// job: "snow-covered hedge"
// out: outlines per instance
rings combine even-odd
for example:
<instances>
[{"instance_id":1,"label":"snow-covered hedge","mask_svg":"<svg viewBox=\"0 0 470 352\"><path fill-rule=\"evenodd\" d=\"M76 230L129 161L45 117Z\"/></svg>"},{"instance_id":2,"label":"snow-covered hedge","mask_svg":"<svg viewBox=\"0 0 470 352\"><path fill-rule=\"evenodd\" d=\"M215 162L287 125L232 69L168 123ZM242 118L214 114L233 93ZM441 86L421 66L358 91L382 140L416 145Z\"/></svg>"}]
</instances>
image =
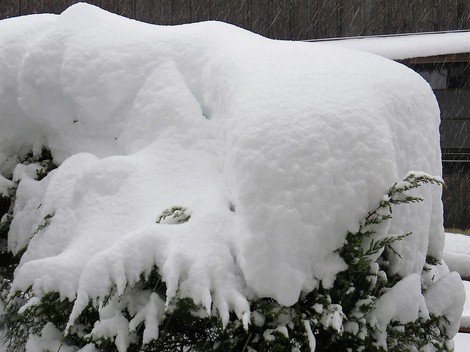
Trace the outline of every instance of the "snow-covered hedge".
<instances>
[{"instance_id":1,"label":"snow-covered hedge","mask_svg":"<svg viewBox=\"0 0 470 352\"><path fill-rule=\"evenodd\" d=\"M425 352L433 345L446 351L457 328L464 297L461 281L442 261L443 237L441 193L438 180L409 170L440 176L439 110L429 87L419 76L400 65L379 57L320 44L273 41L226 24L212 22L173 27L155 26L129 20L80 3L59 15L37 15L0 21L0 192L3 196L3 228L8 228L8 248L19 260L10 289L1 325L14 350L22 340L30 352L38 349L129 350L140 349L173 351L185 342L200 350L286 350L327 350L329 342L352 350L407 348L414 344ZM398 204L390 220L388 204L395 194L397 203L413 203L418 194L425 200L416 204Z\"/></svg>"}]
</instances>

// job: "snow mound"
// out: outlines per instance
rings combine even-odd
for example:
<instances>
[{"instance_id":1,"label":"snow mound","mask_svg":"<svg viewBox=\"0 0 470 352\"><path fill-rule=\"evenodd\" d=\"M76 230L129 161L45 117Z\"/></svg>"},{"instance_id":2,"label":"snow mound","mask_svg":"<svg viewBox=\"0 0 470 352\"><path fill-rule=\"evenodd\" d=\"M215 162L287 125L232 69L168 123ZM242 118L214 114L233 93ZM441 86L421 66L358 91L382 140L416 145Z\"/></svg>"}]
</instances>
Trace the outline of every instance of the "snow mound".
<instances>
[{"instance_id":1,"label":"snow mound","mask_svg":"<svg viewBox=\"0 0 470 352\"><path fill-rule=\"evenodd\" d=\"M330 288L337 273L346 267L336 251L344 242L347 231L357 231L359 220L377 205L392 184L414 169L440 176L439 119L438 105L427 83L402 65L372 55L314 43L273 41L226 24L212 22L170 27L149 25L122 18L86 4L76 4L59 16L36 16L0 22L0 151L1 187L12 172L14 182L19 181L8 246L16 254L26 249L15 275L13 290L32 290L38 298L51 290L76 302L71 322L91 299L106 296L113 286L120 294L156 265L167 286L167 302L156 302L149 322L155 322L172 297L190 297L209 311L218 311L225 323L231 310L247 324L250 297L272 297L285 306L294 304L302 292L308 292L320 284ZM425 202L397 209L388 231L392 233L414 232L394 248L403 257L392 264L392 269L415 284L414 274L420 275L427 255L442 258L443 238L441 193L438 187L425 186L419 190ZM16 156L31 150L37 154L46 146L60 166L41 181L35 180L36 165L15 165ZM182 221L158 221L172 209L179 209ZM398 318L390 303L398 293L386 299L386 319Z\"/></svg>"},{"instance_id":2,"label":"snow mound","mask_svg":"<svg viewBox=\"0 0 470 352\"><path fill-rule=\"evenodd\" d=\"M443 256L447 264L451 270L456 271L463 277L468 278L470 277L470 237L466 235L455 233L446 233L445 235L446 237L445 248Z\"/></svg>"},{"instance_id":3,"label":"snow mound","mask_svg":"<svg viewBox=\"0 0 470 352\"><path fill-rule=\"evenodd\" d=\"M468 281L463 281L465 289L466 296L466 300L464 306L462 315L461 320L461 324L459 325L463 328L470 328L470 282Z\"/></svg>"}]
</instances>

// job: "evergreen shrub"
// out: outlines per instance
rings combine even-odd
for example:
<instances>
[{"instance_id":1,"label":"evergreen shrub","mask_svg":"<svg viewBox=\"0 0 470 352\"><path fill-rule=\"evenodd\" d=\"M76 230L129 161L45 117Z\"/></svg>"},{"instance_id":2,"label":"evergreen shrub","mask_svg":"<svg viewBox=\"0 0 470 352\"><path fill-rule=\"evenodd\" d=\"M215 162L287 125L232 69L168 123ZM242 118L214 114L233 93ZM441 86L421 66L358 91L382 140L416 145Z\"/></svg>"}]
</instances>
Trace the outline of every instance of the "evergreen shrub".
<instances>
[{"instance_id":1,"label":"evergreen shrub","mask_svg":"<svg viewBox=\"0 0 470 352\"><path fill-rule=\"evenodd\" d=\"M447 317L431 315L406 324L391 320L384 332L367 317L374 311L377 302L388 289L400 283L404 278L390 270L390 257L400 255L394 248L394 244L413 234L407 233L392 235L384 231L393 214L394 207L422 201L419 197L410 195L410 191L424 184L443 184L441 179L418 173L411 173L403 180L393 185L374 210L365 215L359 224L358 232L348 232L344 244L336 251L347 265L347 269L338 274L332 287L326 288L320 284L313 291L303 294L294 306L286 307L269 298L259 298L251 301L251 321L247 328L233 313L225 327L217 313L211 314L188 298L176 298L166 307L166 286L156 265L151 271L142 274L139 282L118 295L114 288L107 296L91 302L72 325L67 325L74 304L54 291L36 299L31 292L11 292L7 298L4 289L5 310L1 318L0 326L9 351L23 351L29 334L39 335L50 322L63 334L61 345L84 347L92 342L99 351L154 351L164 352L187 351L211 351L272 352L289 351L295 352L358 351L378 352L391 351L451 351L450 338L446 330ZM156 221L163 223L166 218L171 218L170 223L177 224L189 220L184 208L174 207L163 213ZM161 321L152 323L145 316L145 312L151 305L164 310ZM107 329L105 316L109 318L109 312L113 312L115 320L123 323L111 333L102 333ZM428 257L422 275L441 263L439 258ZM386 346L379 340L386 334ZM421 291L427 290L424 283Z\"/></svg>"}]
</instances>

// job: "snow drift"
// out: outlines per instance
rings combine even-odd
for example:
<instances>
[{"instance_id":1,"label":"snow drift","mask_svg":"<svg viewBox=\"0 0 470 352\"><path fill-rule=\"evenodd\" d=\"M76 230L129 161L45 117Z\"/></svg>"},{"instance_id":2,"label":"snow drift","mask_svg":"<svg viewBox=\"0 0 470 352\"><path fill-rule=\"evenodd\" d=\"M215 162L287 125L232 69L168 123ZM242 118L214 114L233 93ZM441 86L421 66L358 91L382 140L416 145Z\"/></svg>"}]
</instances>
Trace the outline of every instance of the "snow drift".
<instances>
[{"instance_id":1,"label":"snow drift","mask_svg":"<svg viewBox=\"0 0 470 352\"><path fill-rule=\"evenodd\" d=\"M391 185L414 169L440 176L439 109L427 82L403 66L373 55L312 43L273 41L226 24L212 22L170 27L149 25L122 18L85 4L76 4L59 16L39 15L0 21L0 192L19 181L8 246L16 254L26 249L16 272L12 290L32 289L37 298L52 290L76 302L71 323L91 298L105 296L114 285L119 293L157 265L167 286L167 303L175 296L187 297L220 314L224 322L232 310L247 324L249 317L249 297L272 297L285 306L294 304L301 294L321 285L328 288L345 265L335 251L343 244L347 231L357 231L358 221L376 206ZM441 194L438 186L420 188L424 203L398 209L387 231L393 233L414 232L395 247L403 258L391 264L395 273L411 278L404 283L433 312L453 311L451 318L458 321L460 292L434 306L435 300L421 296L419 278L427 255L442 258L443 236ZM31 150L37 155L46 146L60 166L41 181L35 180L36 165L16 165L20 156ZM157 221L163 212L174 207L182 209L189 221L180 223ZM436 292L446 294L459 280L444 267L442 288L435 282ZM155 317L162 317L165 302L155 302ZM392 292L386 310L400 304ZM387 313L388 319L400 319L400 314Z\"/></svg>"}]
</instances>

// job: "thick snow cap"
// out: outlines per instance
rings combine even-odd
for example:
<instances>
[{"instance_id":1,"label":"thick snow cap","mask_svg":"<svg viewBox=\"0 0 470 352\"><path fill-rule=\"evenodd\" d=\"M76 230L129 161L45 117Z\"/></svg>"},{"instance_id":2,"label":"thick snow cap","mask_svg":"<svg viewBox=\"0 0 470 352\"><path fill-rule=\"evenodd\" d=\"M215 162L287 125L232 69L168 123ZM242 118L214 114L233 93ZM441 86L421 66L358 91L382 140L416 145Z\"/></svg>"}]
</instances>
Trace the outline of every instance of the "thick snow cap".
<instances>
[{"instance_id":1,"label":"thick snow cap","mask_svg":"<svg viewBox=\"0 0 470 352\"><path fill-rule=\"evenodd\" d=\"M36 295L55 290L79 303L104 294L115 284L120 292L156 264L168 288L168 297L188 296L223 315L231 309L241 315L249 309L246 298L270 296L287 306L296 302L300 295L321 283L328 288L345 264L334 251L343 244L347 231L357 230L359 220L377 205L392 184L414 169L438 176L441 172L438 128L439 110L428 83L404 66L374 55L319 44L270 40L227 24L212 22L170 27L149 25L119 17L86 4L76 4L59 16L36 16L0 21L0 164L3 176L9 177L13 155L48 147L60 167L40 181L34 180L34 167L18 166L14 171L14 180L20 180L9 239L9 248L16 253L28 247L15 274L14 289L27 290L31 285ZM421 272L427 252L440 259L443 245L441 191L437 186L418 189L425 202L398 209L388 232L400 234L412 230L413 234L395 246L403 259L392 265L395 271L405 276ZM180 223L157 222L162 212L177 206L188 221Z\"/></svg>"},{"instance_id":2,"label":"thick snow cap","mask_svg":"<svg viewBox=\"0 0 470 352\"><path fill-rule=\"evenodd\" d=\"M466 53L470 52L470 31L466 30L459 31L409 34L364 37L337 39L333 38L322 42L326 44L364 51L372 53L395 60L401 60L411 58L451 54Z\"/></svg>"}]
</instances>

